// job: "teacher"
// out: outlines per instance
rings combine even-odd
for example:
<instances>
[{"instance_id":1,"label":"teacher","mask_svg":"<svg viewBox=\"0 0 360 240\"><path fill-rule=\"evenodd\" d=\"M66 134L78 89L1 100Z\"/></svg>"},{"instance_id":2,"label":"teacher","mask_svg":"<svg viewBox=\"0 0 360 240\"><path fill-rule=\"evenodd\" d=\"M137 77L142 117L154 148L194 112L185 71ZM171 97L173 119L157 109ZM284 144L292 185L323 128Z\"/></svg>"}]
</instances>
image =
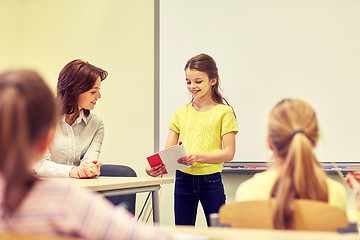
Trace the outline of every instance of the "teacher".
<instances>
[{"instance_id":1,"label":"teacher","mask_svg":"<svg viewBox=\"0 0 360 240\"><path fill-rule=\"evenodd\" d=\"M45 157L35 167L37 174L42 177L61 177L84 178L91 178L97 176L112 176L133 177L137 176L134 170L126 166L116 165L104 165L99 161L99 157L104 135L104 124L101 118L90 112L95 106L97 102L101 97L100 89L102 81L105 80L108 75L107 71L94 66L87 62L78 59L70 62L63 68L59 75L57 86L57 97L61 107L61 116L59 120L54 140ZM107 197L116 205L124 200L121 196ZM132 201L130 208L135 208L135 194Z\"/></svg>"}]
</instances>

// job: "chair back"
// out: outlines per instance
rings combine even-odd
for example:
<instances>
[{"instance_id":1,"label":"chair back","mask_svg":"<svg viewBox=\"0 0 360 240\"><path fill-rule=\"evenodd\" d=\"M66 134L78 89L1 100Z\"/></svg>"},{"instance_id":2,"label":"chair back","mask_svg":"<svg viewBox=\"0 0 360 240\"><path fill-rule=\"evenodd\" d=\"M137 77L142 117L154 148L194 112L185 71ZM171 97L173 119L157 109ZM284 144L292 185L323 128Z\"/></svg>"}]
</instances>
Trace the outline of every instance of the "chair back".
<instances>
[{"instance_id":1,"label":"chair back","mask_svg":"<svg viewBox=\"0 0 360 240\"><path fill-rule=\"evenodd\" d=\"M296 230L325 231L331 231L336 232L338 228L347 228L348 226L346 211L337 207L332 206L327 203L319 201L300 199L295 199L294 204L295 210L291 229ZM275 208L275 202L274 198L269 200L236 202L225 205L222 206L219 211L219 224L230 224L231 227L238 228L274 229L272 216Z\"/></svg>"}]
</instances>

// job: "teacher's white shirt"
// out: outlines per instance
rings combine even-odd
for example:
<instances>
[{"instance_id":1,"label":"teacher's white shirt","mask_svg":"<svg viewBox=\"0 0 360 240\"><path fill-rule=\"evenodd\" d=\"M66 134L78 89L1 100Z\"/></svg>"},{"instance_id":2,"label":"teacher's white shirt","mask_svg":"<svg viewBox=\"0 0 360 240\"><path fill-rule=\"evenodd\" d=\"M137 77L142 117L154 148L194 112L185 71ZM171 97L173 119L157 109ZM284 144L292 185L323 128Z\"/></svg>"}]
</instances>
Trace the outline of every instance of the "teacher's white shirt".
<instances>
[{"instance_id":1,"label":"teacher's white shirt","mask_svg":"<svg viewBox=\"0 0 360 240\"><path fill-rule=\"evenodd\" d=\"M90 113L89 116L85 116L82 109L79 116L71 126L65 121L65 115L61 118L57 128L54 140L47 153L44 159L39 162L35 165L35 169L38 175L42 177L69 177L69 173L72 168L79 165L81 161L90 160L88 161L98 160L104 135L104 125L102 120L94 114Z\"/></svg>"}]
</instances>

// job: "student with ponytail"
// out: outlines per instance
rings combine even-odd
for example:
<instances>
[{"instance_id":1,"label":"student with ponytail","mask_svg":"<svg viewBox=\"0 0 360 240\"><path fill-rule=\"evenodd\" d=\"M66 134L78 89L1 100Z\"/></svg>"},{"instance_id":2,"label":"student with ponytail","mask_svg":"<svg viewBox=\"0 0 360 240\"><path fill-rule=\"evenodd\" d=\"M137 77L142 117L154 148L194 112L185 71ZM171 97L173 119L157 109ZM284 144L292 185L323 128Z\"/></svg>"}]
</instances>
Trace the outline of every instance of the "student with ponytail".
<instances>
[{"instance_id":1,"label":"student with ponytail","mask_svg":"<svg viewBox=\"0 0 360 240\"><path fill-rule=\"evenodd\" d=\"M133 220L131 214L121 207L115 207L101 196L73 186L73 182L63 179L38 179L33 170L33 165L43 157L53 139L57 120L57 106L53 94L40 76L32 71L13 71L0 74L0 223L0 232L15 232L25 234L51 236L65 236L85 239L170 239L167 235L153 226L147 226Z\"/></svg>"},{"instance_id":2,"label":"student with ponytail","mask_svg":"<svg viewBox=\"0 0 360 240\"><path fill-rule=\"evenodd\" d=\"M270 161L273 165L266 171L261 173L256 174L250 179L241 184L236 191L236 201L257 200L263 200L271 198L276 198L276 205L273 220L274 227L277 229L289 229L293 215L292 202L295 199L306 199L327 202L332 205L346 210L346 195L344 187L339 183L327 177L321 166L318 162L313 152L319 136L319 128L315 112L310 105L303 101L298 99L284 99L274 106L269 115L268 122L268 135L267 139L269 148L273 151L273 155Z\"/></svg>"},{"instance_id":3,"label":"student with ponytail","mask_svg":"<svg viewBox=\"0 0 360 240\"><path fill-rule=\"evenodd\" d=\"M32 164L35 163L35 159L41 157L38 152L46 149L47 144L51 141L53 133L52 128L56 121L55 114L55 104L52 94L36 74L24 71L22 72L10 72L0 75L0 182L1 206L0 211L3 218L4 219L13 214L38 181L31 169ZM41 101L45 99L50 101Z\"/></svg>"}]
</instances>

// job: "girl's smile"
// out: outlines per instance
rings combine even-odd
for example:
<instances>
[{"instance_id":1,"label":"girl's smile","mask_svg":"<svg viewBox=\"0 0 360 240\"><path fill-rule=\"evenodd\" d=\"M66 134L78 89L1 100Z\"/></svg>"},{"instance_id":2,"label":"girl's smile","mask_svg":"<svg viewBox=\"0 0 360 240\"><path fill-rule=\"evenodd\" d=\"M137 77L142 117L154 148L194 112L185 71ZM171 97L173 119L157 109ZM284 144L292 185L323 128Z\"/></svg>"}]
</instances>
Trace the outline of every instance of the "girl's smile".
<instances>
[{"instance_id":1,"label":"girl's smile","mask_svg":"<svg viewBox=\"0 0 360 240\"><path fill-rule=\"evenodd\" d=\"M216 79L209 79L207 74L204 72L199 71L191 69L186 69L185 73L186 77L187 87L189 91L193 96L195 99L199 99L205 97L211 97L211 87L216 83Z\"/></svg>"},{"instance_id":2,"label":"girl's smile","mask_svg":"<svg viewBox=\"0 0 360 240\"><path fill-rule=\"evenodd\" d=\"M199 92L201 91L199 90L191 90L191 92L190 90L191 94L195 95Z\"/></svg>"}]
</instances>

